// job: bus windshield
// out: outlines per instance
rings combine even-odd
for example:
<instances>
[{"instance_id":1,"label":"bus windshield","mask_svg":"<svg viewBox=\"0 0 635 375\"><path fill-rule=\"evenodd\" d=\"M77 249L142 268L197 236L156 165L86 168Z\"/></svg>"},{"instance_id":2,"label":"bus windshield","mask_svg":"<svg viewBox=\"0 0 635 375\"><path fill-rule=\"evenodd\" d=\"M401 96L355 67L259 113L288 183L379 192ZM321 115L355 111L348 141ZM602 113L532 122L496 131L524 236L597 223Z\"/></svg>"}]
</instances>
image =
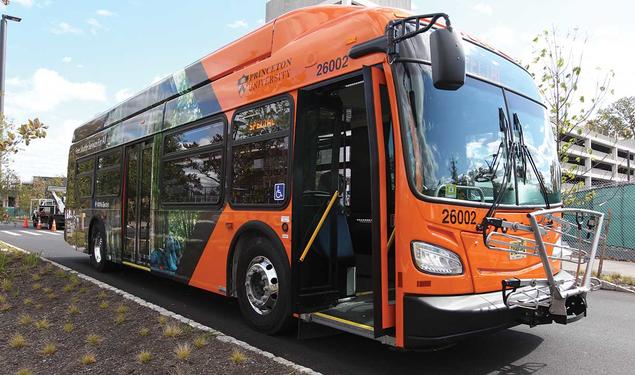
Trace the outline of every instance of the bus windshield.
<instances>
[{"instance_id":1,"label":"bus windshield","mask_svg":"<svg viewBox=\"0 0 635 375\"><path fill-rule=\"evenodd\" d=\"M486 204L494 202L497 193L502 192L500 203L508 205L544 205L546 199L551 203L560 202L560 170L555 144L545 108L536 101L526 97L536 98L537 93L529 75L514 64L486 50L465 42L471 46L467 50L467 76L464 86L455 91L447 91L434 88L430 66L423 63L403 62L394 64L397 75L397 88L400 104L405 155L410 183L416 193L427 197L448 198ZM517 155L513 161L513 177L507 181L504 190L500 185L503 181L508 151L501 126L511 126L514 114L522 126L524 141L532 156L546 189L545 198L535 172ZM506 80L503 86L516 83L518 87L509 88L524 93L519 95L493 83L494 79ZM500 125L499 112L504 115L506 124ZM403 48L401 54L414 51L418 48ZM510 71L527 77L514 77ZM516 131L513 136L519 138Z\"/></svg>"}]
</instances>

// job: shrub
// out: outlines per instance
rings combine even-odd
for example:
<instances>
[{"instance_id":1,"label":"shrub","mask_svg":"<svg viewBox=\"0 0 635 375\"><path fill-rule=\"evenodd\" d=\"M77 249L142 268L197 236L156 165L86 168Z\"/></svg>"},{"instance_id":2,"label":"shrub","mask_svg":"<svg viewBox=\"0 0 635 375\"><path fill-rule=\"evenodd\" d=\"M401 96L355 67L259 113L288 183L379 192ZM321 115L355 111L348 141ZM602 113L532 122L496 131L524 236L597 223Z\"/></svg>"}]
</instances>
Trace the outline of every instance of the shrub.
<instances>
[{"instance_id":1,"label":"shrub","mask_svg":"<svg viewBox=\"0 0 635 375\"><path fill-rule=\"evenodd\" d=\"M129 310L129 309L126 305L122 304L119 304L115 310L116 313L120 314L124 314L128 312Z\"/></svg>"},{"instance_id":2,"label":"shrub","mask_svg":"<svg viewBox=\"0 0 635 375\"><path fill-rule=\"evenodd\" d=\"M107 309L109 306L109 302L107 301L101 301L99 305L99 308L103 309Z\"/></svg>"},{"instance_id":3,"label":"shrub","mask_svg":"<svg viewBox=\"0 0 635 375\"><path fill-rule=\"evenodd\" d=\"M54 300L58 298L58 296L54 293L49 293L47 296L48 299L50 300Z\"/></svg>"},{"instance_id":4,"label":"shrub","mask_svg":"<svg viewBox=\"0 0 635 375\"><path fill-rule=\"evenodd\" d=\"M145 350L143 351L142 351L137 355L137 359L138 359L140 363L144 364L148 362L152 359L152 356L150 352Z\"/></svg>"},{"instance_id":5,"label":"shrub","mask_svg":"<svg viewBox=\"0 0 635 375\"><path fill-rule=\"evenodd\" d=\"M32 322L32 318L30 315L26 314L21 314L18 319L19 324L25 326L30 325Z\"/></svg>"},{"instance_id":6,"label":"shrub","mask_svg":"<svg viewBox=\"0 0 635 375\"><path fill-rule=\"evenodd\" d=\"M63 287L63 291L66 293L68 293L72 292L75 286L71 284L67 284Z\"/></svg>"},{"instance_id":7,"label":"shrub","mask_svg":"<svg viewBox=\"0 0 635 375\"><path fill-rule=\"evenodd\" d=\"M68 312L70 315L74 315L79 314L80 311L78 306L73 303L68 306Z\"/></svg>"},{"instance_id":8,"label":"shrub","mask_svg":"<svg viewBox=\"0 0 635 375\"><path fill-rule=\"evenodd\" d=\"M96 358L94 354L90 353L86 353L81 359L80 362L84 365L90 365L96 363Z\"/></svg>"},{"instance_id":9,"label":"shrub","mask_svg":"<svg viewBox=\"0 0 635 375\"><path fill-rule=\"evenodd\" d=\"M97 296L98 296L99 299L104 299L108 297L108 295L106 291L103 290L99 292Z\"/></svg>"},{"instance_id":10,"label":"shrub","mask_svg":"<svg viewBox=\"0 0 635 375\"><path fill-rule=\"evenodd\" d=\"M193 342L194 347L198 349L199 349L207 345L208 343L206 338L202 335L197 337L196 337Z\"/></svg>"},{"instance_id":11,"label":"shrub","mask_svg":"<svg viewBox=\"0 0 635 375\"><path fill-rule=\"evenodd\" d=\"M175 354L177 358L178 359L182 361L186 361L189 357L191 353L191 346L187 343L181 343L183 344L178 344L175 349Z\"/></svg>"},{"instance_id":12,"label":"shrub","mask_svg":"<svg viewBox=\"0 0 635 375\"><path fill-rule=\"evenodd\" d=\"M32 299L27 297L23 300L23 304L29 306L27 305L31 305L33 304L33 300Z\"/></svg>"},{"instance_id":13,"label":"shrub","mask_svg":"<svg viewBox=\"0 0 635 375\"><path fill-rule=\"evenodd\" d=\"M49 321L45 318L35 322L35 327L38 329L46 329L50 328L51 325Z\"/></svg>"},{"instance_id":14,"label":"shrub","mask_svg":"<svg viewBox=\"0 0 635 375\"><path fill-rule=\"evenodd\" d=\"M13 284L11 280L7 278L4 278L0 283L0 289L4 290L2 291L8 292L13 288Z\"/></svg>"},{"instance_id":15,"label":"shrub","mask_svg":"<svg viewBox=\"0 0 635 375\"><path fill-rule=\"evenodd\" d=\"M149 329L145 327L141 327L139 331L139 335L144 337L148 335L149 333Z\"/></svg>"},{"instance_id":16,"label":"shrub","mask_svg":"<svg viewBox=\"0 0 635 375\"><path fill-rule=\"evenodd\" d=\"M120 325L124 323L126 319L126 316L123 314L117 314L117 315L114 320L115 324Z\"/></svg>"},{"instance_id":17,"label":"shrub","mask_svg":"<svg viewBox=\"0 0 635 375\"><path fill-rule=\"evenodd\" d=\"M38 263L40 259L39 254L33 253L29 253L21 259L24 266L31 268L35 267Z\"/></svg>"},{"instance_id":18,"label":"shrub","mask_svg":"<svg viewBox=\"0 0 635 375\"><path fill-rule=\"evenodd\" d=\"M245 362L246 362L247 358L243 352L237 349L234 349L230 357L230 360L236 364L241 364Z\"/></svg>"},{"instance_id":19,"label":"shrub","mask_svg":"<svg viewBox=\"0 0 635 375\"><path fill-rule=\"evenodd\" d=\"M41 279L41 275L37 273L36 273L32 275L32 280L35 281L40 281Z\"/></svg>"},{"instance_id":20,"label":"shrub","mask_svg":"<svg viewBox=\"0 0 635 375\"><path fill-rule=\"evenodd\" d=\"M164 336L173 338L181 335L183 332L181 328L178 324L167 324L164 328L163 332Z\"/></svg>"},{"instance_id":21,"label":"shrub","mask_svg":"<svg viewBox=\"0 0 635 375\"><path fill-rule=\"evenodd\" d=\"M0 304L0 312L4 312L10 310L12 307L12 305L8 303L2 303L4 304Z\"/></svg>"},{"instance_id":22,"label":"shrub","mask_svg":"<svg viewBox=\"0 0 635 375\"><path fill-rule=\"evenodd\" d=\"M42 289L42 292L46 294L54 293L53 292L53 290L51 288L47 287L46 287Z\"/></svg>"},{"instance_id":23,"label":"shrub","mask_svg":"<svg viewBox=\"0 0 635 375\"><path fill-rule=\"evenodd\" d=\"M158 320L159 325L162 326L166 324L167 322L167 317L163 315L159 315Z\"/></svg>"},{"instance_id":24,"label":"shrub","mask_svg":"<svg viewBox=\"0 0 635 375\"><path fill-rule=\"evenodd\" d=\"M16 373L16 375L33 375L33 373L30 369L26 368L20 368Z\"/></svg>"},{"instance_id":25,"label":"shrub","mask_svg":"<svg viewBox=\"0 0 635 375\"><path fill-rule=\"evenodd\" d=\"M48 356L54 354L57 350L56 345L53 343L47 343L43 348L41 352L42 354L43 355Z\"/></svg>"},{"instance_id":26,"label":"shrub","mask_svg":"<svg viewBox=\"0 0 635 375\"><path fill-rule=\"evenodd\" d=\"M103 337L93 333L90 333L86 338L86 343L90 345L95 346L99 345L103 340Z\"/></svg>"},{"instance_id":27,"label":"shrub","mask_svg":"<svg viewBox=\"0 0 635 375\"><path fill-rule=\"evenodd\" d=\"M6 268L7 262L8 264L8 256L5 252L1 251L0 252L0 273L4 272Z\"/></svg>"},{"instance_id":28,"label":"shrub","mask_svg":"<svg viewBox=\"0 0 635 375\"><path fill-rule=\"evenodd\" d=\"M34 283L31 287L32 290L38 290L42 288L42 285L39 283Z\"/></svg>"},{"instance_id":29,"label":"shrub","mask_svg":"<svg viewBox=\"0 0 635 375\"><path fill-rule=\"evenodd\" d=\"M0 294L0 304L6 303L6 297L4 295Z\"/></svg>"},{"instance_id":30,"label":"shrub","mask_svg":"<svg viewBox=\"0 0 635 375\"><path fill-rule=\"evenodd\" d=\"M12 348L16 349L24 347L27 343L26 340L23 335L19 334L14 334L9 341L9 346Z\"/></svg>"},{"instance_id":31,"label":"shrub","mask_svg":"<svg viewBox=\"0 0 635 375\"><path fill-rule=\"evenodd\" d=\"M68 322L63 325L63 328L64 332L69 333L73 331L74 329L74 327L72 323Z\"/></svg>"}]
</instances>

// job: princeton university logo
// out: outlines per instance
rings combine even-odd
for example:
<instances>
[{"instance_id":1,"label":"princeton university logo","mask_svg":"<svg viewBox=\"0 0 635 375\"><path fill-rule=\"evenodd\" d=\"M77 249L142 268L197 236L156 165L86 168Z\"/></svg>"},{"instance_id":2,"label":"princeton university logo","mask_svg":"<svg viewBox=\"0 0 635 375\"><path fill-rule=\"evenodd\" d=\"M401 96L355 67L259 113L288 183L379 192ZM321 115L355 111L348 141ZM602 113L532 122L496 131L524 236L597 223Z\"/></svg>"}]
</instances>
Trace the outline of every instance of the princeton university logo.
<instances>
[{"instance_id":1,"label":"princeton university logo","mask_svg":"<svg viewBox=\"0 0 635 375\"><path fill-rule=\"evenodd\" d=\"M290 74L289 70L291 65L291 59L289 58L279 62L262 68L253 73L245 74L237 80L238 93L241 97L245 95L245 93L250 92L277 82L289 78Z\"/></svg>"}]
</instances>

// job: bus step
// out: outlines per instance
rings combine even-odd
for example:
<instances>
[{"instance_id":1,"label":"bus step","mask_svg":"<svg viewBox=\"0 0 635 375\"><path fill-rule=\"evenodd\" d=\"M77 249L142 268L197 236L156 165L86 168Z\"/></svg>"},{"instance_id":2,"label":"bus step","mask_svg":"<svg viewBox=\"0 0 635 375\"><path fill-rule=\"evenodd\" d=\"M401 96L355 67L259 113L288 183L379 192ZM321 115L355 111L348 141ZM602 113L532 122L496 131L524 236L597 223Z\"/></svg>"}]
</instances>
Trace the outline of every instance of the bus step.
<instances>
[{"instance_id":1,"label":"bus step","mask_svg":"<svg viewBox=\"0 0 635 375\"><path fill-rule=\"evenodd\" d=\"M339 330L369 338L374 338L374 332L373 327L363 324L351 321L339 317L319 312L314 313L301 314L300 319L309 323L314 323Z\"/></svg>"}]
</instances>

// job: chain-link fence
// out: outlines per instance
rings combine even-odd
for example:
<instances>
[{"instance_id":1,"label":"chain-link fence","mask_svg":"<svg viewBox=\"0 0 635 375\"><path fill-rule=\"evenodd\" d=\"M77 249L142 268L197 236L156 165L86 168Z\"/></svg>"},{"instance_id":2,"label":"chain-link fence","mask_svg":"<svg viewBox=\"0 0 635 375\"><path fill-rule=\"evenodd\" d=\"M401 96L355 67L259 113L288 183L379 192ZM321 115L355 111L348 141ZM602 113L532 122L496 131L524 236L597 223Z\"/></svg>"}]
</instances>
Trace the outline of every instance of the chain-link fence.
<instances>
[{"instance_id":1,"label":"chain-link fence","mask_svg":"<svg viewBox=\"0 0 635 375\"><path fill-rule=\"evenodd\" d=\"M605 216L605 223L608 223L608 232L606 238L601 241L600 245L602 249L598 249L598 256L602 250L605 258L626 261L635 261L635 183L607 183L573 193L575 197L569 207L583 208L603 212Z\"/></svg>"}]
</instances>

